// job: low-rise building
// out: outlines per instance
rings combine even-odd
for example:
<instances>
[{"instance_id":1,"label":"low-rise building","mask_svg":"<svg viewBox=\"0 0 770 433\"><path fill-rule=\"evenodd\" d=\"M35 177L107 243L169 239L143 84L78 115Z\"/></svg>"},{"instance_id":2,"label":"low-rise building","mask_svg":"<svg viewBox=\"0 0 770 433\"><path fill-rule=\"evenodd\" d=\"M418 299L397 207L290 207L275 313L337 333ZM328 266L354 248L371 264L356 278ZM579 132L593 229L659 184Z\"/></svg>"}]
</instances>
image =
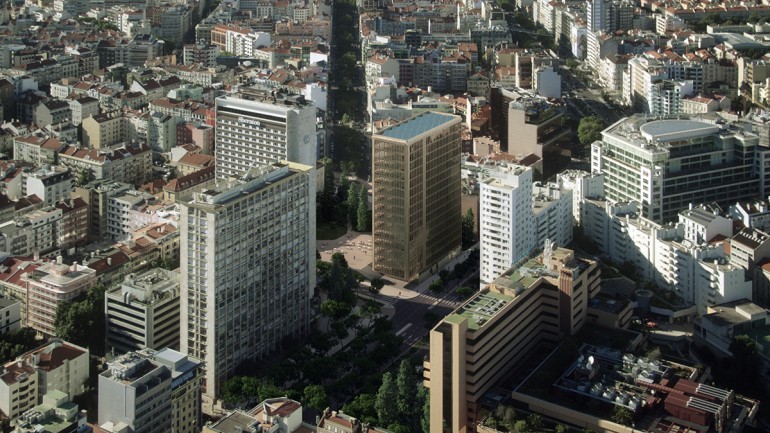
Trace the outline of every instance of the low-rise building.
<instances>
[{"instance_id":1,"label":"low-rise building","mask_svg":"<svg viewBox=\"0 0 770 433\"><path fill-rule=\"evenodd\" d=\"M11 419L15 418L38 404L38 372L31 366L25 363L20 363L13 361L3 365L0 377L0 411L7 417Z\"/></svg>"},{"instance_id":2,"label":"low-rise building","mask_svg":"<svg viewBox=\"0 0 770 433\"><path fill-rule=\"evenodd\" d=\"M20 417L15 420L16 427L12 433L67 433L78 432L85 426L87 416L86 411L78 411L78 405L72 402L66 393L58 391L51 391L42 396L42 403L23 413Z\"/></svg>"},{"instance_id":3,"label":"low-rise building","mask_svg":"<svg viewBox=\"0 0 770 433\"><path fill-rule=\"evenodd\" d=\"M278 433L307 433L316 431L316 427L302 422L302 407L299 402L283 397L266 399L248 411L238 410L231 412L216 422L204 426L203 433L238 433L248 431L255 431L261 427L273 432ZM320 419L324 431L343 432L347 430L333 429L334 419L338 418L338 413L325 410ZM361 424L355 423L359 429ZM348 430L351 424L347 422ZM360 429L354 432L359 433Z\"/></svg>"},{"instance_id":4,"label":"low-rise building","mask_svg":"<svg viewBox=\"0 0 770 433\"><path fill-rule=\"evenodd\" d=\"M39 375L39 395L41 396L53 391L63 392L74 397L87 391L86 384L89 378L89 350L57 338L54 338L47 344L21 355L18 360L33 367Z\"/></svg>"}]
</instances>

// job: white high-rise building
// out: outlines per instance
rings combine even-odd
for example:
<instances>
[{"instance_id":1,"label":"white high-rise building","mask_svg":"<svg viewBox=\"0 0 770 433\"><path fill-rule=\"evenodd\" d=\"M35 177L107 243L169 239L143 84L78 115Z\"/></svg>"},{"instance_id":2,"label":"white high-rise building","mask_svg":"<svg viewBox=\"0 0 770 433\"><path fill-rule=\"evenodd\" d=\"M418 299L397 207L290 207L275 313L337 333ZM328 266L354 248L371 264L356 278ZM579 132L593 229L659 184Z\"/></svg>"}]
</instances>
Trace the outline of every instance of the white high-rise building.
<instances>
[{"instance_id":1,"label":"white high-rise building","mask_svg":"<svg viewBox=\"0 0 770 433\"><path fill-rule=\"evenodd\" d=\"M517 165L498 166L489 177L480 183L480 216L479 221L480 243L480 278L482 283L489 283L509 269L513 263L529 254L535 244L535 234L532 211L532 181L533 173L531 168Z\"/></svg>"},{"instance_id":2,"label":"white high-rise building","mask_svg":"<svg viewBox=\"0 0 770 433\"><path fill-rule=\"evenodd\" d=\"M181 351L205 362L204 411L208 410L219 393L222 382L232 374L242 361L261 358L274 351L285 337L297 336L307 331L310 318L310 300L316 283L315 268L315 204L316 200L315 171L311 166L283 162L254 169L239 179L219 184L181 201L181 251L187 251L181 262Z\"/></svg>"},{"instance_id":3,"label":"white high-rise building","mask_svg":"<svg viewBox=\"0 0 770 433\"><path fill-rule=\"evenodd\" d=\"M218 179L243 176L251 167L258 165L267 165L284 160L310 166L315 166L317 151L316 118L316 109L314 105L305 101L304 96L269 95L244 93L242 98L231 96L224 96L216 99L216 128L215 141L216 175Z\"/></svg>"},{"instance_id":4,"label":"white high-rise building","mask_svg":"<svg viewBox=\"0 0 770 433\"><path fill-rule=\"evenodd\" d=\"M554 183L532 182L533 173L532 168L513 164L492 167L487 178L480 182L480 215L479 220L480 242L480 278L482 284L488 284L508 270L517 262L544 245L545 240L553 242L558 246L564 246L572 241L572 207L573 203L572 191Z\"/></svg>"}]
</instances>

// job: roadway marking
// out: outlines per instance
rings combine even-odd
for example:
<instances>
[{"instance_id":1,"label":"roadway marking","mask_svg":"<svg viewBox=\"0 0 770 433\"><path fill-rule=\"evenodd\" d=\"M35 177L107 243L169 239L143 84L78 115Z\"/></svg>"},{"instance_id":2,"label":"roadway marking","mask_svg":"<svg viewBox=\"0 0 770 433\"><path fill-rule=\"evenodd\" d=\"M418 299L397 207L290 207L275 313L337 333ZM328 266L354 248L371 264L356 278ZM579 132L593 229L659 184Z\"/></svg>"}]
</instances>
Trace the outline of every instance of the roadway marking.
<instances>
[{"instance_id":1,"label":"roadway marking","mask_svg":"<svg viewBox=\"0 0 770 433\"><path fill-rule=\"evenodd\" d=\"M433 302L427 309L428 310L430 310L436 307L436 306L439 302L439 300L437 300Z\"/></svg>"},{"instance_id":2,"label":"roadway marking","mask_svg":"<svg viewBox=\"0 0 770 433\"><path fill-rule=\"evenodd\" d=\"M412 323L408 323L395 334L396 336L400 336L403 333L409 328L412 326Z\"/></svg>"}]
</instances>

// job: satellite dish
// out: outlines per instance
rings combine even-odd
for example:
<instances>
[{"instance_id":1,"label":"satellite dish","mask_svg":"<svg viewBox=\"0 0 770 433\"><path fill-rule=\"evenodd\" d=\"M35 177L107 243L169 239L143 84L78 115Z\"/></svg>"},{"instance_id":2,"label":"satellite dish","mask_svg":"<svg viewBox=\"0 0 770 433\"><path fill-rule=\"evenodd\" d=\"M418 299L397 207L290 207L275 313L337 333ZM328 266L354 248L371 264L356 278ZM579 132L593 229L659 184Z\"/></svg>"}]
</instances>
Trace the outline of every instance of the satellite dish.
<instances>
[{"instance_id":1,"label":"satellite dish","mask_svg":"<svg viewBox=\"0 0 770 433\"><path fill-rule=\"evenodd\" d=\"M589 365L590 365L594 364L595 360L593 356L589 356L588 361Z\"/></svg>"}]
</instances>

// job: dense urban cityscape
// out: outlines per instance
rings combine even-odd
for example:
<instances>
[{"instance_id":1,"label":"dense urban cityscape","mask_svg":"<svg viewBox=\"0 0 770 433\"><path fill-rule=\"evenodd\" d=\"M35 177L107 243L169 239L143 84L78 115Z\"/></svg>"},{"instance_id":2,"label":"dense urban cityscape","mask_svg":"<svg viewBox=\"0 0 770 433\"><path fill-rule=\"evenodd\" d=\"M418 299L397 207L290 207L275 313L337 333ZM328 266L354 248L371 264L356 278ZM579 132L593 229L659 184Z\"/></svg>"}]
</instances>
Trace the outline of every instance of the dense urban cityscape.
<instances>
[{"instance_id":1,"label":"dense urban cityscape","mask_svg":"<svg viewBox=\"0 0 770 433\"><path fill-rule=\"evenodd\" d=\"M770 431L770 304L770 0L430 0L11 0L0 3L0 431L11 433L590 433L729 433Z\"/></svg>"}]
</instances>

